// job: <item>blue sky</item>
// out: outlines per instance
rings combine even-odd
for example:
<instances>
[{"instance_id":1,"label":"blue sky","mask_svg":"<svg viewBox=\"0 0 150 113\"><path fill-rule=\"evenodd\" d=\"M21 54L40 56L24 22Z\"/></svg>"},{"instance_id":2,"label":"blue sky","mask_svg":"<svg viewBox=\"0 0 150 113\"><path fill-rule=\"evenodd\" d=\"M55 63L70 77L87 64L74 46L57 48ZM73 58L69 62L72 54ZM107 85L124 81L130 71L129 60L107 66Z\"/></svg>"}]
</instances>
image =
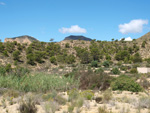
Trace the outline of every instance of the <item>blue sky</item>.
<instances>
[{"instance_id":1,"label":"blue sky","mask_svg":"<svg viewBox=\"0 0 150 113\"><path fill-rule=\"evenodd\" d=\"M0 38L2 41L7 37L14 37L24 35L29 35L34 37L41 41L45 41L48 42L52 37L56 41L60 41L64 39L67 35L83 35L90 38L100 40L104 40L119 39L123 37L130 37L133 39L139 38L141 36L150 31L150 0L0 0Z\"/></svg>"}]
</instances>

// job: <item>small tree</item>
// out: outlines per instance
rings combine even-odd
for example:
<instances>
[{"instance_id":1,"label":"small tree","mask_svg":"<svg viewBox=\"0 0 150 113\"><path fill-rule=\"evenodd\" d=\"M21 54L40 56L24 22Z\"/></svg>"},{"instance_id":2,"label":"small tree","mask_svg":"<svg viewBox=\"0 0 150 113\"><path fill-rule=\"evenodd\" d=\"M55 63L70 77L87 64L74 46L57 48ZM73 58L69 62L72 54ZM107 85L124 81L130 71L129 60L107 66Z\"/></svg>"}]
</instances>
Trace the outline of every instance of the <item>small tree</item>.
<instances>
[{"instance_id":1,"label":"small tree","mask_svg":"<svg viewBox=\"0 0 150 113\"><path fill-rule=\"evenodd\" d=\"M142 62L142 59L139 53L136 53L133 57L133 62L135 63Z\"/></svg>"},{"instance_id":2,"label":"small tree","mask_svg":"<svg viewBox=\"0 0 150 113\"><path fill-rule=\"evenodd\" d=\"M19 61L20 61L20 51L16 50L13 52L13 59Z\"/></svg>"},{"instance_id":3,"label":"small tree","mask_svg":"<svg viewBox=\"0 0 150 113\"><path fill-rule=\"evenodd\" d=\"M110 64L109 61L104 61L103 64L104 67L109 67Z\"/></svg>"},{"instance_id":4,"label":"small tree","mask_svg":"<svg viewBox=\"0 0 150 113\"><path fill-rule=\"evenodd\" d=\"M50 62L54 64L58 64L56 63L56 59L55 56L51 56L53 57L50 57Z\"/></svg>"}]
</instances>

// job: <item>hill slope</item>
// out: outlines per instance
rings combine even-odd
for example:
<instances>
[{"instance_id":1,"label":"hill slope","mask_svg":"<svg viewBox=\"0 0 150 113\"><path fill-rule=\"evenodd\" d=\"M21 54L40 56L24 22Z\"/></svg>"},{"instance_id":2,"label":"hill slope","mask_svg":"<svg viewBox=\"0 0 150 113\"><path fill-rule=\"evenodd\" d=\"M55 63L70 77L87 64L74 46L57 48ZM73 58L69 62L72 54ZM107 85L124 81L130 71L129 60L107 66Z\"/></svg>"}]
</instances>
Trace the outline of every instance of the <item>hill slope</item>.
<instances>
[{"instance_id":1,"label":"hill slope","mask_svg":"<svg viewBox=\"0 0 150 113\"><path fill-rule=\"evenodd\" d=\"M25 36L21 36L12 38L5 38L4 42L9 42L7 41L11 42L16 41L19 43L28 43L29 44L33 42L34 41L39 41L35 38L27 35L23 35Z\"/></svg>"}]
</instances>

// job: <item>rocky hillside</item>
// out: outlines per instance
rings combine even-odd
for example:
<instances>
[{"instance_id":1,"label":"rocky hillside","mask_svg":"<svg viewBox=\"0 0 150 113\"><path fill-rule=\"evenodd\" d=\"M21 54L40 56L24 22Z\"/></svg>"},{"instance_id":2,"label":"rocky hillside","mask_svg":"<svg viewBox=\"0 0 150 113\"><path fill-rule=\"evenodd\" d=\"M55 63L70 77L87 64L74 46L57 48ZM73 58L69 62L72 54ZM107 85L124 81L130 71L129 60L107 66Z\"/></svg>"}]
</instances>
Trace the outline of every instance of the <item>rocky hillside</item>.
<instances>
[{"instance_id":1,"label":"rocky hillside","mask_svg":"<svg viewBox=\"0 0 150 113\"><path fill-rule=\"evenodd\" d=\"M77 36L71 35L67 37L63 40L78 40L91 41L92 39L82 36Z\"/></svg>"},{"instance_id":2,"label":"rocky hillside","mask_svg":"<svg viewBox=\"0 0 150 113\"><path fill-rule=\"evenodd\" d=\"M5 42L9 42L7 41L11 42L15 41L19 43L26 43L30 44L34 41L39 41L35 38L27 35L23 35L25 36L21 36L12 38L7 38L3 41Z\"/></svg>"}]
</instances>

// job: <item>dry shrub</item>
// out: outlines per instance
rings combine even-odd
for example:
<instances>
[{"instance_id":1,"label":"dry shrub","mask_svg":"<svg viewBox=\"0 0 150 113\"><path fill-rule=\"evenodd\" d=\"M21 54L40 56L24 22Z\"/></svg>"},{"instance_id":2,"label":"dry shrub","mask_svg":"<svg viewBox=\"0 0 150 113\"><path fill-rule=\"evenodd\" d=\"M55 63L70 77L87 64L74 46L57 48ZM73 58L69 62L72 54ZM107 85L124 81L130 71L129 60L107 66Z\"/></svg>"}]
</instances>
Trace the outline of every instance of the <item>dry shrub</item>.
<instances>
[{"instance_id":1,"label":"dry shrub","mask_svg":"<svg viewBox=\"0 0 150 113\"><path fill-rule=\"evenodd\" d=\"M80 70L75 74L75 78L80 78L80 84L79 88L84 89L96 89L105 90L109 87L110 87L111 80L114 79L107 74L103 72L99 73L94 73L94 72L90 70L86 71L84 70Z\"/></svg>"},{"instance_id":2,"label":"dry shrub","mask_svg":"<svg viewBox=\"0 0 150 113\"><path fill-rule=\"evenodd\" d=\"M112 113L110 112L105 108L107 107L99 107L98 109L98 113Z\"/></svg>"},{"instance_id":3,"label":"dry shrub","mask_svg":"<svg viewBox=\"0 0 150 113\"><path fill-rule=\"evenodd\" d=\"M108 90L104 91L103 96L103 102L107 102L112 99L112 91L110 89L106 89Z\"/></svg>"},{"instance_id":4,"label":"dry shrub","mask_svg":"<svg viewBox=\"0 0 150 113\"><path fill-rule=\"evenodd\" d=\"M140 84L144 89L148 89L150 87L150 83L145 76L142 76L140 79Z\"/></svg>"},{"instance_id":5,"label":"dry shrub","mask_svg":"<svg viewBox=\"0 0 150 113\"><path fill-rule=\"evenodd\" d=\"M37 113L37 109L35 105L34 98L33 100L32 96L29 96L24 99L23 98L20 105L19 108L20 113Z\"/></svg>"}]
</instances>

